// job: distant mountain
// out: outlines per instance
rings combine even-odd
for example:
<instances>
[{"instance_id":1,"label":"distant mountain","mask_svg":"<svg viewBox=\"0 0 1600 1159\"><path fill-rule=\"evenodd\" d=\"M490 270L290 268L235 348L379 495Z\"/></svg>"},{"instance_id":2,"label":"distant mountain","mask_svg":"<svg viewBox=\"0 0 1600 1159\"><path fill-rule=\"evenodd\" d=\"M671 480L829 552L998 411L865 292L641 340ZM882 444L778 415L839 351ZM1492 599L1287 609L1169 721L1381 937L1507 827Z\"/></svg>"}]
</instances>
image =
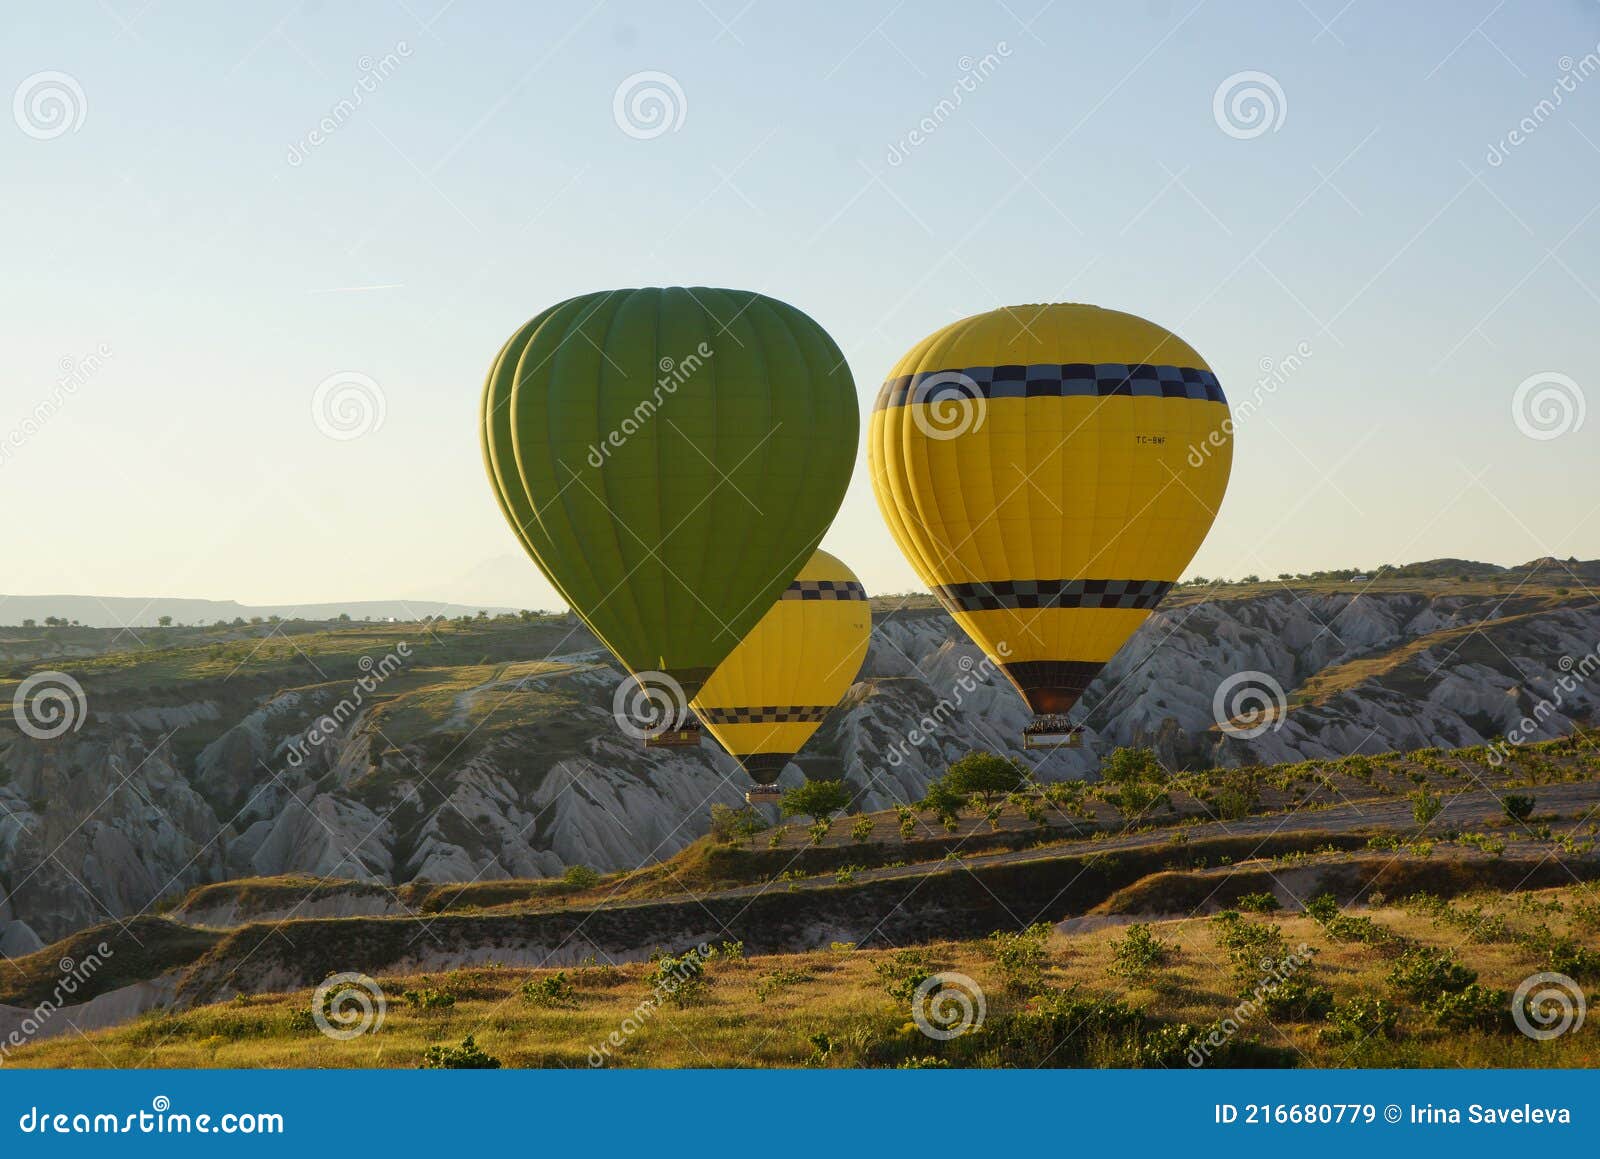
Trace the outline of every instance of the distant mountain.
<instances>
[{"instance_id":1,"label":"distant mountain","mask_svg":"<svg viewBox=\"0 0 1600 1159\"><path fill-rule=\"evenodd\" d=\"M353 619L416 621L425 616L475 615L480 609L492 615L519 609L490 605L466 605L421 599L334 602L298 605L244 605L235 601L157 597L102 597L79 595L0 595L0 624L18 625L29 618L41 623L48 617L57 617L91 627L143 627L156 625L161 617L169 615L176 624L210 624L220 620L278 617L285 619L332 620L346 614Z\"/></svg>"}]
</instances>

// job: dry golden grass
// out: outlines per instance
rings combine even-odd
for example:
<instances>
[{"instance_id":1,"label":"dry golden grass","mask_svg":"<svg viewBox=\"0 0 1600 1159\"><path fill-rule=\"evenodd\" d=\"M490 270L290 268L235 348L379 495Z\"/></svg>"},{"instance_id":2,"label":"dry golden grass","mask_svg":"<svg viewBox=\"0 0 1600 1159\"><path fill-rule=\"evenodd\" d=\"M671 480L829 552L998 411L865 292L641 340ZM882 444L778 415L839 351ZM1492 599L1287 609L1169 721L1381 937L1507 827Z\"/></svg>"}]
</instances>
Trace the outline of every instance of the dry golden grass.
<instances>
[{"instance_id":1,"label":"dry golden grass","mask_svg":"<svg viewBox=\"0 0 1600 1159\"><path fill-rule=\"evenodd\" d=\"M603 1059L607 1065L642 1067L892 1066L911 1060L953 1059L958 1064L1035 1065L1042 1060L1127 1065L1126 1043L1097 1040L1055 1053L1028 1012L1040 1003L1012 987L988 943L980 940L923 946L929 968L969 975L988 1000L986 1026L957 1045L934 1042L915 1028L908 1000L891 998L877 972L897 951L844 948L746 959L717 956L706 969L713 982L704 1000L693 1005L653 1004L648 963L565 970L574 988L571 1007L543 1008L525 998L524 983L556 973L494 966L379 978L388 1006L381 1028L348 1041L334 1041L314 1027L310 992L254 996L174 1014L157 1012L122 1028L51 1039L14 1052L10 1065L48 1067L416 1067L430 1046L458 1044L470 1034L481 1049L511 1067L586 1067L612 1034L620 1036ZM1276 926L1290 950L1304 943L1317 952L1300 976L1330 987L1339 1001L1360 995L1383 997L1401 1007L1398 1037L1353 1044L1326 1043L1319 1032L1327 1023L1275 1021L1258 1012L1244 1018L1238 1034L1259 1044L1251 1059L1298 1066L1590 1067L1600 1065L1600 1032L1592 1022L1552 1042L1536 1042L1518 1033L1445 1030L1388 983L1394 948L1335 940L1320 923L1304 914L1246 918ZM1227 1016L1240 1002L1215 918L1196 917L1150 923L1153 932L1176 948L1171 960L1134 983L1114 971L1114 944L1128 932L1123 924L1049 935L1043 991L1112 998L1143 1014L1145 1031L1169 1023L1189 1023L1194 1034ZM1596 890L1575 886L1523 895L1489 894L1470 900L1505 918L1509 935L1485 944L1416 910L1390 905L1359 911L1390 932L1420 944L1453 948L1487 986L1507 991L1546 965L1514 936L1541 927L1595 944L1594 928L1575 917L1575 906L1595 906ZM403 995L430 990L453 996L454 1005L422 1009ZM1165 1064L1183 1066L1181 1050ZM1050 1033L1070 1039L1059 1023Z\"/></svg>"}]
</instances>

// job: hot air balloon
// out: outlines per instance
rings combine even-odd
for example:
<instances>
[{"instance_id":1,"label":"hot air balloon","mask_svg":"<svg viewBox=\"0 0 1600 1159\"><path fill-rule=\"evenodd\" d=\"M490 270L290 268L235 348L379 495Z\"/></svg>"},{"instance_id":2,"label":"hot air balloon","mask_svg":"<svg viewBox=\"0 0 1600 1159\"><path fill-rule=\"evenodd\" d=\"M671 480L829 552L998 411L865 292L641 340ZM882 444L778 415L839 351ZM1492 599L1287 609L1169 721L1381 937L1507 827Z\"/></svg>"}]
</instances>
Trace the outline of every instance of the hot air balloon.
<instances>
[{"instance_id":1,"label":"hot air balloon","mask_svg":"<svg viewBox=\"0 0 1600 1159\"><path fill-rule=\"evenodd\" d=\"M700 288L650 288L596 292L560 302L528 321L502 348L489 373L480 410L486 467L502 509L528 554L582 620L639 681L646 694L633 703L659 705L661 688L680 714L716 668L760 620L814 551L840 505L852 471L858 426L854 381L836 344L816 322L792 306L750 291ZM682 722L671 714L644 722L641 736Z\"/></svg>"},{"instance_id":2,"label":"hot air balloon","mask_svg":"<svg viewBox=\"0 0 1600 1159\"><path fill-rule=\"evenodd\" d=\"M954 322L918 343L894 366L878 397L869 432L869 463L879 507L912 566L963 629L1013 682L1036 715L1023 740L1030 748L1076 743L1078 731L1063 719L1093 679L1179 578L1209 529L1226 488L1231 462L1231 419L1216 376L1193 349L1166 329L1130 314L1077 303L1007 307Z\"/></svg>"},{"instance_id":3,"label":"hot air balloon","mask_svg":"<svg viewBox=\"0 0 1600 1159\"><path fill-rule=\"evenodd\" d=\"M853 684L865 658L870 632L870 610L863 586L847 566L827 552L818 550L749 634L719 666L693 702L694 712L724 748L740 762L757 786L746 798L753 803L777 796L773 786L781 772Z\"/></svg>"}]
</instances>

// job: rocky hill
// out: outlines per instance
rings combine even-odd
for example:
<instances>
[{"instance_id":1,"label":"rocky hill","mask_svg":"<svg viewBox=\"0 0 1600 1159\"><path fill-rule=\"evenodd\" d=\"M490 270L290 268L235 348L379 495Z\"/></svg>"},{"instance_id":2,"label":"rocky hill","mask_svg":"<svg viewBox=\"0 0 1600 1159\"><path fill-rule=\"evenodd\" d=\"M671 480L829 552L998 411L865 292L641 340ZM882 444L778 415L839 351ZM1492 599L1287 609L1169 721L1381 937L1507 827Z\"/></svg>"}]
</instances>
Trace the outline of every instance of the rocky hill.
<instances>
[{"instance_id":1,"label":"rocky hill","mask_svg":"<svg viewBox=\"0 0 1600 1159\"><path fill-rule=\"evenodd\" d=\"M708 741L698 750L647 750L617 731L611 707L622 673L569 617L506 617L422 623L252 626L231 639L164 637L160 647L21 662L0 683L5 699L58 668L68 678L65 727L4 717L0 733L0 952L13 957L91 923L149 913L201 884L238 877L298 874L395 884L555 876L575 863L612 871L664 858L705 832L712 803L740 804L743 788L733 763ZM1018 742L1027 715L1020 700L942 612L917 600L876 600L873 642L862 676L785 779L843 774L858 791L858 810L915 800L949 760L976 747L1010 752L1029 761L1045 781L1088 776L1112 745L1152 744L1171 765L1243 764L1558 735L1597 718L1600 605L1584 586L1595 565L1539 561L1522 570L1488 573L1461 572L1380 579L1371 585L1312 581L1179 589L1108 667L1079 710L1088 733L1083 749L1023 753Z\"/></svg>"}]
</instances>

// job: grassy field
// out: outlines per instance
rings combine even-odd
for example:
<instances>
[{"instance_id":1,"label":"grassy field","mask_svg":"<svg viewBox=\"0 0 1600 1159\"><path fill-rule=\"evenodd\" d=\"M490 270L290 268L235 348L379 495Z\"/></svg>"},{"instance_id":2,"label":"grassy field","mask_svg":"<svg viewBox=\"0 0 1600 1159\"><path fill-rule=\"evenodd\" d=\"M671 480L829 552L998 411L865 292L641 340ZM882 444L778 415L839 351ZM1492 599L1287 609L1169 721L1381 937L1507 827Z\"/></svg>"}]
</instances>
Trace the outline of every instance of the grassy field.
<instances>
[{"instance_id":1,"label":"grassy field","mask_svg":"<svg viewBox=\"0 0 1600 1159\"><path fill-rule=\"evenodd\" d=\"M1593 984L1600 980L1600 894L1576 887L1515 894L1386 900L1357 910L1313 903L1313 913L1222 914L1062 933L1041 926L1031 933L894 950L861 950L847 944L809 953L746 958L735 946L713 947L697 980L666 993L657 984L662 964L590 965L559 971L483 966L427 975L383 975L373 981L384 1011L381 1023L345 1041L319 1030L310 991L255 995L180 1013L154 1012L123 1028L47 1041L13 1053L11 1065L71 1067L407 1067L470 1062L463 1041L507 1067L939 1066L1187 1066L1197 1057L1207 1066L1600 1066L1600 1034L1593 1022L1546 1042L1519 1033L1510 1016L1510 991L1535 971L1560 968ZM935 1030L962 1026L936 1018L982 996L983 1024L945 1041L923 1034L913 1014L916 984L937 971L965 975L933 990L923 1014ZM360 1011L354 991L324 999L325 1018ZM1258 1002L1252 998L1273 971L1285 979ZM1215 1029L1222 1043L1202 1054Z\"/></svg>"}]
</instances>

